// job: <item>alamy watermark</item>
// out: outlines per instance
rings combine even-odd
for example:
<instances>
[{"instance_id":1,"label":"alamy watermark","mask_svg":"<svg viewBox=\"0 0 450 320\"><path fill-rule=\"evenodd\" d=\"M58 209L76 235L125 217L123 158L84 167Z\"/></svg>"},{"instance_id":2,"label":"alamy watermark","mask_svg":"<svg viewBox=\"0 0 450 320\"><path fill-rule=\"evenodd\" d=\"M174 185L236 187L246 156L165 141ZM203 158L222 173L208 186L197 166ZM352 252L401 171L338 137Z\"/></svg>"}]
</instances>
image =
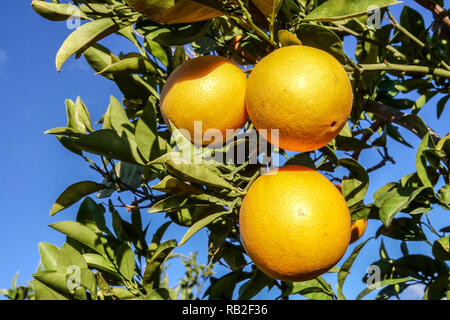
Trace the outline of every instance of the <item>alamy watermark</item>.
<instances>
[{"instance_id":1,"label":"alamy watermark","mask_svg":"<svg viewBox=\"0 0 450 320\"><path fill-rule=\"evenodd\" d=\"M373 290L377 289L381 287L381 282L380 284L381 278L381 270L379 266L375 265L370 265L367 269L367 274L369 275L366 281L366 284L369 289Z\"/></svg>"},{"instance_id":2,"label":"alamy watermark","mask_svg":"<svg viewBox=\"0 0 450 320\"><path fill-rule=\"evenodd\" d=\"M66 12L69 17L66 22L66 26L69 30L73 30L77 29L81 26L80 9L77 8L73 6L69 7L67 7Z\"/></svg>"},{"instance_id":3,"label":"alamy watermark","mask_svg":"<svg viewBox=\"0 0 450 320\"><path fill-rule=\"evenodd\" d=\"M380 29L381 29L381 22L382 18L381 11L380 7L373 5L369 5L366 12L368 14L368 18L366 24L369 28Z\"/></svg>"},{"instance_id":4,"label":"alamy watermark","mask_svg":"<svg viewBox=\"0 0 450 320\"><path fill-rule=\"evenodd\" d=\"M67 277L66 280L66 285L70 292L74 294L75 290L81 287L81 270L79 266L75 265L71 265L67 267L66 272Z\"/></svg>"}]
</instances>

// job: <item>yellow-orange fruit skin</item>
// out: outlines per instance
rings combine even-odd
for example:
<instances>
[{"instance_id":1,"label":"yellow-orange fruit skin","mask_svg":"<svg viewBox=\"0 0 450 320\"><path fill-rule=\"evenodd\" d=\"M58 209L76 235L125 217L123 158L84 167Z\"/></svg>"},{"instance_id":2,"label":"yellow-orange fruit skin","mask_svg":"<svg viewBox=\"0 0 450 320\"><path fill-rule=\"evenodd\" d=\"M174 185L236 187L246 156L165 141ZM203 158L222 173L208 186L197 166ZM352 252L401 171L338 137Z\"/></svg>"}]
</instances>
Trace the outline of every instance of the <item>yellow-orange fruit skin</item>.
<instances>
[{"instance_id":1,"label":"yellow-orange fruit skin","mask_svg":"<svg viewBox=\"0 0 450 320\"><path fill-rule=\"evenodd\" d=\"M350 243L354 243L355 242L362 237L365 232L367 227L368 221L367 219L357 219L359 220L352 221Z\"/></svg>"},{"instance_id":2,"label":"yellow-orange fruit skin","mask_svg":"<svg viewBox=\"0 0 450 320\"><path fill-rule=\"evenodd\" d=\"M249 77L246 101L249 116L255 127L263 137L273 144L287 150L299 152L311 151L322 147L329 143L340 131L344 126L352 109L353 97L351 83L345 71L339 62L332 56L324 51L306 46L288 46L276 50L265 57L255 65ZM272 136L271 129L279 129L279 142Z\"/></svg>"},{"instance_id":3,"label":"yellow-orange fruit skin","mask_svg":"<svg viewBox=\"0 0 450 320\"><path fill-rule=\"evenodd\" d=\"M164 118L171 121L183 134L186 130L185 136L197 145L218 145L233 138L235 132L243 127L248 118L245 106L245 95L247 83L246 74L235 64L227 58L212 55L191 59L179 66L169 77L161 94L161 110ZM201 134L194 135L195 121L201 121ZM210 133L216 132L223 136L223 140L213 135L209 137L205 135L208 129Z\"/></svg>"},{"instance_id":4,"label":"yellow-orange fruit skin","mask_svg":"<svg viewBox=\"0 0 450 320\"><path fill-rule=\"evenodd\" d=\"M239 221L241 240L248 255L258 268L272 278L288 281L303 281L312 279L326 272L335 265L345 253L349 243L350 235L350 215L345 201L341 194L332 183L317 171L299 166L288 166L261 176L253 183L243 201L240 211Z\"/></svg>"}]
</instances>

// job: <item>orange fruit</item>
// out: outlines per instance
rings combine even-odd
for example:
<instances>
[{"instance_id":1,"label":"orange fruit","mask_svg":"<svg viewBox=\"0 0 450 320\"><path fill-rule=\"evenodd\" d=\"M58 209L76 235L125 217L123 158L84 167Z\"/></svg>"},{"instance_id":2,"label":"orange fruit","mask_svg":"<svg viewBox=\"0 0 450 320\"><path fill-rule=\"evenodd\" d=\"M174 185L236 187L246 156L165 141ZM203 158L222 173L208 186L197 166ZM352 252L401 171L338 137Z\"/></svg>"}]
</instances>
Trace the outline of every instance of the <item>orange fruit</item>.
<instances>
[{"instance_id":1,"label":"orange fruit","mask_svg":"<svg viewBox=\"0 0 450 320\"><path fill-rule=\"evenodd\" d=\"M350 243L352 243L356 241L361 238L365 231L367 227L368 221L367 219L360 219L352 221L351 230L351 234Z\"/></svg>"},{"instance_id":2,"label":"orange fruit","mask_svg":"<svg viewBox=\"0 0 450 320\"><path fill-rule=\"evenodd\" d=\"M159 23L169 24L182 23L189 23L212 19L213 18L221 16L222 12L194 1L189 0L167 1L160 1L158 2L146 0L126 0L127 4L132 7L135 11L140 13L152 20Z\"/></svg>"},{"instance_id":3,"label":"orange fruit","mask_svg":"<svg viewBox=\"0 0 450 320\"><path fill-rule=\"evenodd\" d=\"M239 222L241 240L248 255L258 268L272 278L288 281L303 281L313 279L331 269L344 255L348 246L350 237L350 214L343 196L328 179L315 170L295 165L289 165L261 176L252 184L244 198L240 211Z\"/></svg>"},{"instance_id":4,"label":"orange fruit","mask_svg":"<svg viewBox=\"0 0 450 320\"><path fill-rule=\"evenodd\" d=\"M356 241L361 238L365 231L367 227L368 221L367 219L357 219L359 220L355 220L351 221L351 233L350 244ZM335 185L335 186L342 194L342 185Z\"/></svg>"},{"instance_id":5,"label":"orange fruit","mask_svg":"<svg viewBox=\"0 0 450 320\"><path fill-rule=\"evenodd\" d=\"M351 111L353 99L351 83L343 67L334 57L324 51L311 47L298 45L283 47L272 52L255 65L249 77L246 99L248 114L255 127L263 137L273 144L287 150L301 152L311 151L323 147L336 137L345 124ZM270 129L279 129L278 144Z\"/></svg>"},{"instance_id":6,"label":"orange fruit","mask_svg":"<svg viewBox=\"0 0 450 320\"><path fill-rule=\"evenodd\" d=\"M181 65L169 76L161 94L161 110L165 121L170 120L183 134L187 138L197 145L219 145L231 139L238 130L242 128L248 118L245 106L245 95L247 83L246 74L235 64L227 58L212 55L191 59ZM194 134L195 121L201 121L201 131L197 129L198 133Z\"/></svg>"}]
</instances>

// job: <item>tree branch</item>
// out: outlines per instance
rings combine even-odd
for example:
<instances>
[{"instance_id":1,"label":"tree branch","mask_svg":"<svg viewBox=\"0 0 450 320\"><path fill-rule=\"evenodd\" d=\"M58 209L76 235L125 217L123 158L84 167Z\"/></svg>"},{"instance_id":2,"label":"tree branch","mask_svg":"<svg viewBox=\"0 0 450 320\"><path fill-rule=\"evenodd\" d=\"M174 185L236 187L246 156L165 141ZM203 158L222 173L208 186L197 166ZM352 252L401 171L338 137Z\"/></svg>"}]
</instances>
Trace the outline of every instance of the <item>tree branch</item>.
<instances>
[{"instance_id":1,"label":"tree branch","mask_svg":"<svg viewBox=\"0 0 450 320\"><path fill-rule=\"evenodd\" d=\"M420 132L403 119L409 115L394 108L382 103L374 101L366 100L364 103L363 107L366 111L374 114L381 119L384 123L395 123L405 128L413 133L417 136L422 139L423 137ZM428 131L436 144L441 138L435 131L428 127Z\"/></svg>"},{"instance_id":2,"label":"tree branch","mask_svg":"<svg viewBox=\"0 0 450 320\"><path fill-rule=\"evenodd\" d=\"M415 0L415 2L416 2L425 8L431 11L437 20L443 24L450 32L450 19L448 15L446 14L444 9L439 5L434 2L436 1L426 0Z\"/></svg>"},{"instance_id":3,"label":"tree branch","mask_svg":"<svg viewBox=\"0 0 450 320\"><path fill-rule=\"evenodd\" d=\"M430 74L435 76L439 76L447 78L450 78L450 71L444 69L438 68L432 68L424 66L408 65L404 65L385 63L381 63L377 64L361 64L360 67L362 67L363 71L378 71L382 70L389 71L397 71L406 73L419 74Z\"/></svg>"}]
</instances>

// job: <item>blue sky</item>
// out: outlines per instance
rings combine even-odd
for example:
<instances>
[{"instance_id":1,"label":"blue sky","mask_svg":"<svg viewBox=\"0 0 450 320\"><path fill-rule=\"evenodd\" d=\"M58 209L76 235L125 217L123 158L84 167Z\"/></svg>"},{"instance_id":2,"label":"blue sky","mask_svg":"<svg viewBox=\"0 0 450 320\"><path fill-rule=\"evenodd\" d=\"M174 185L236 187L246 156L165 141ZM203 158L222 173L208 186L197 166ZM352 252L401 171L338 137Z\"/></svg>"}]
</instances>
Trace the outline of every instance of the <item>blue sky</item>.
<instances>
[{"instance_id":1,"label":"blue sky","mask_svg":"<svg viewBox=\"0 0 450 320\"><path fill-rule=\"evenodd\" d=\"M95 121L99 119L109 103L109 95L122 98L114 83L96 75L83 59L76 60L72 57L63 67L61 73L57 73L54 61L57 50L70 32L64 22L58 23L47 21L35 14L30 5L31 1L5 1L3 8L10 18L0 19L1 40L0 45L0 92L1 96L0 123L3 137L0 141L2 153L0 160L0 227L0 288L7 288L16 272L20 271L18 284L24 284L29 280L39 264L38 242L49 242L60 246L65 241L64 236L46 226L54 222L74 219L78 204L52 218L48 213L54 201L67 186L77 181L86 180L100 181L99 176L87 167L82 159L65 150L54 137L42 134L45 130L65 124L66 118L64 101L68 98L74 100L80 95ZM371 183L367 199L371 201L372 193L387 182L397 180L405 174L414 171L415 151L395 142L390 142L391 152L397 162L395 166L390 164L371 175ZM355 264L344 288L347 298L354 298L365 287L361 280L367 266L378 258L379 239L369 243ZM445 110L439 122L435 120L437 96L425 106L420 115L437 132L443 136L449 132L450 107ZM199 251L199 260L205 261L207 249L206 232L200 232L176 252L183 253ZM133 49L119 37L115 36L101 42L118 54L122 50L126 52ZM439 227L444 226L446 213L438 209L431 213L432 220ZM399 241L388 240L385 244L392 257L399 257ZM171 284L175 284L181 268L178 263L172 263L169 269ZM410 251L416 253L431 254L430 247L422 244L410 244ZM376 153L366 152L361 157L361 162L369 166L377 162ZM163 221L163 215L144 216L146 221L150 221L154 231ZM171 226L166 238L181 239L184 229ZM427 27L431 24L432 15L411 1L406 2L414 8L424 13ZM371 220L363 240L375 233L380 224ZM413 288L404 294L405 298L418 298L421 294L422 288ZM416 146L420 141L410 133L401 130L405 137ZM257 298L274 298L275 292L262 292ZM351 55L355 43L350 41L345 46L346 52ZM398 5L391 9L397 18L402 6ZM336 275L326 275L326 279L336 285ZM219 276L226 271L220 267L216 270Z\"/></svg>"}]
</instances>

